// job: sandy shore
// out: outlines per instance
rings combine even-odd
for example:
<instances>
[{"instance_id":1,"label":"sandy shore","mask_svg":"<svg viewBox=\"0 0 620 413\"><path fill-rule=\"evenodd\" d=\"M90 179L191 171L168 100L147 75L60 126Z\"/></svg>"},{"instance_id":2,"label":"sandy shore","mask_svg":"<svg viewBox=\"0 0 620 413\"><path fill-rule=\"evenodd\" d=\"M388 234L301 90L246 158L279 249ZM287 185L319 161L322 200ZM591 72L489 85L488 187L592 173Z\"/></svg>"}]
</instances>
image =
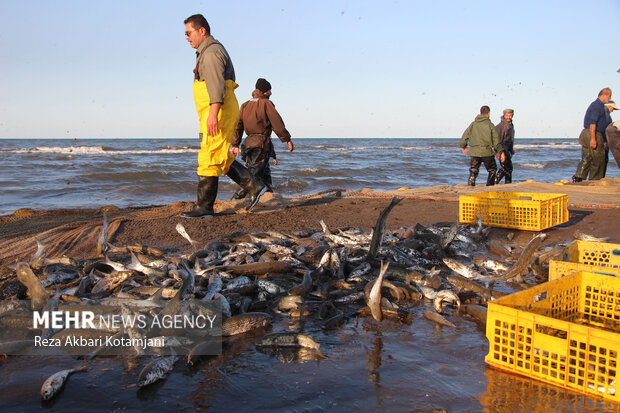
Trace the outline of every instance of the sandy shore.
<instances>
[{"instance_id":1,"label":"sandy shore","mask_svg":"<svg viewBox=\"0 0 620 413\"><path fill-rule=\"evenodd\" d=\"M102 210L106 210L111 220L108 241L115 245L146 245L161 248L171 253L189 251L189 245L175 230L176 223L182 222L191 236L203 245L215 240L221 240L236 232L278 231L289 232L308 227L320 228L319 220L323 219L330 228L349 226L370 231L380 211L389 203L389 198L396 196L406 199L392 210L387 225L388 230L414 226L418 224L426 225L442 221L455 221L458 217L458 196L475 192L484 192L490 189L498 191L564 193L569 195L570 222L544 231L550 235L546 243L571 241L575 229L600 237L609 237L611 242L620 242L620 178L606 179L596 182L547 184L534 182L527 182L488 188L484 186L468 187L464 185L442 186L381 192L367 190L357 191L335 190L295 199L282 198L277 194L266 194L252 213L245 213L242 201L217 201L215 208L218 215L212 219L186 220L180 218L178 213L191 207L192 202L177 202L169 205L119 209L110 206L99 209L81 209L38 211L24 211L0 217L0 275L4 280L13 274L6 266L22 260L29 261L36 250L35 238L49 244L48 257L67 256L78 259L94 257L97 240L101 232ZM533 234L527 231L515 231L515 242L527 242ZM510 232L505 229L492 229L496 232Z\"/></svg>"}]
</instances>

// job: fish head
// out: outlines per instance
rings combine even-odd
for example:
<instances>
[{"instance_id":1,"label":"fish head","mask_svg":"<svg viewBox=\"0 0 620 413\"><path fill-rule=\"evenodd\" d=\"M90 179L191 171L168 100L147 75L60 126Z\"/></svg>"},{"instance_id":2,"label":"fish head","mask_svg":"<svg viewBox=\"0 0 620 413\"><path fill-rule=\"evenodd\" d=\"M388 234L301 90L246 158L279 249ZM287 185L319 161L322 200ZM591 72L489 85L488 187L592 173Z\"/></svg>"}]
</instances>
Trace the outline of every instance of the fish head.
<instances>
[{"instance_id":1,"label":"fish head","mask_svg":"<svg viewBox=\"0 0 620 413\"><path fill-rule=\"evenodd\" d=\"M50 385L43 390L42 388L41 395L42 399L45 400L49 400L53 397L54 393L52 388Z\"/></svg>"}]
</instances>

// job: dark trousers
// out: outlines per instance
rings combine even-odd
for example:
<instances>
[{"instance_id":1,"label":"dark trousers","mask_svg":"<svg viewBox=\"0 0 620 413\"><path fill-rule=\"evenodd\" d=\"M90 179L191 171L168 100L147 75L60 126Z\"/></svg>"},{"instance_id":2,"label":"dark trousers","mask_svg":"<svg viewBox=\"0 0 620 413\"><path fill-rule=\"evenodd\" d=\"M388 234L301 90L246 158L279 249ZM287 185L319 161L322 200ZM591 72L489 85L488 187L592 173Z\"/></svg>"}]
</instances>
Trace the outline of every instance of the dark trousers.
<instances>
[{"instance_id":1,"label":"dark trousers","mask_svg":"<svg viewBox=\"0 0 620 413\"><path fill-rule=\"evenodd\" d=\"M476 178L479 172L480 166L483 163L488 173L487 186L494 185L497 168L494 156L482 157L476 157L472 156L471 158L469 171L470 171L469 185L474 187Z\"/></svg>"},{"instance_id":2,"label":"dark trousers","mask_svg":"<svg viewBox=\"0 0 620 413\"><path fill-rule=\"evenodd\" d=\"M501 179L505 177L505 183L511 183L512 181L513 163L512 165L511 156L512 156L509 152L505 151L504 153L506 157L505 161L503 162L500 161L500 167L496 177L496 183L500 183Z\"/></svg>"},{"instance_id":3,"label":"dark trousers","mask_svg":"<svg viewBox=\"0 0 620 413\"><path fill-rule=\"evenodd\" d=\"M272 181L271 176L270 168L268 164L269 158L269 152L264 150L261 148L251 148L246 150L246 160L247 166L251 173L265 184L270 185Z\"/></svg>"},{"instance_id":4,"label":"dark trousers","mask_svg":"<svg viewBox=\"0 0 620 413\"><path fill-rule=\"evenodd\" d=\"M604 140L602 133L596 131L596 138L597 146L594 150L590 146L590 133L589 129L583 129L579 137L579 141L582 147L582 156L576 170L575 177L581 180L588 179L588 173L590 180L598 180L604 177L606 165L605 159Z\"/></svg>"}]
</instances>

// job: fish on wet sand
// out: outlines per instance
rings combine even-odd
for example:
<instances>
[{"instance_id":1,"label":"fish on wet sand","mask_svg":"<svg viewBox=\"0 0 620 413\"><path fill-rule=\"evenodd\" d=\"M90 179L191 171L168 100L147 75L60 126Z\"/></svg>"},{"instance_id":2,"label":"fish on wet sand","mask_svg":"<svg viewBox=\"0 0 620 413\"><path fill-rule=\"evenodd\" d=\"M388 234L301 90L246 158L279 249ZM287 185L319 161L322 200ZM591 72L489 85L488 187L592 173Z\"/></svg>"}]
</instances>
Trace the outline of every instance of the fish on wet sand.
<instances>
[{"instance_id":1,"label":"fish on wet sand","mask_svg":"<svg viewBox=\"0 0 620 413\"><path fill-rule=\"evenodd\" d=\"M259 312L250 312L246 313L240 314L231 317L223 321L222 326L222 336L226 337L245 333L252 330L268 326L272 323L273 318L270 314Z\"/></svg>"},{"instance_id":2,"label":"fish on wet sand","mask_svg":"<svg viewBox=\"0 0 620 413\"><path fill-rule=\"evenodd\" d=\"M436 323L440 325L451 327L455 327L455 325L440 314L438 312L434 311L423 311L423 316L427 319Z\"/></svg>"},{"instance_id":3,"label":"fish on wet sand","mask_svg":"<svg viewBox=\"0 0 620 413\"><path fill-rule=\"evenodd\" d=\"M439 290L433 300L434 309L439 313L443 314L444 303L450 303L456 306L458 312L460 308L461 304L460 300L457 294L450 290Z\"/></svg>"},{"instance_id":4,"label":"fish on wet sand","mask_svg":"<svg viewBox=\"0 0 620 413\"><path fill-rule=\"evenodd\" d=\"M607 242L609 241L609 237L596 237L590 234L585 233L579 230L575 230L573 234L574 239L583 241L594 242Z\"/></svg>"},{"instance_id":5,"label":"fish on wet sand","mask_svg":"<svg viewBox=\"0 0 620 413\"><path fill-rule=\"evenodd\" d=\"M74 369L68 369L60 371L52 375L46 379L41 388L40 392L42 400L49 400L53 398L60 390L64 386L70 374L77 372L81 372L86 371L87 368L84 366Z\"/></svg>"},{"instance_id":6,"label":"fish on wet sand","mask_svg":"<svg viewBox=\"0 0 620 413\"><path fill-rule=\"evenodd\" d=\"M261 338L256 344L257 347L288 347L309 348L315 351L318 356L322 358L328 358L320 353L320 344L315 341L311 336L297 333L272 333Z\"/></svg>"},{"instance_id":7,"label":"fish on wet sand","mask_svg":"<svg viewBox=\"0 0 620 413\"><path fill-rule=\"evenodd\" d=\"M471 317L479 324L484 327L486 326L487 314L487 307L475 304L464 304L461 306L462 312L463 312Z\"/></svg>"},{"instance_id":8,"label":"fish on wet sand","mask_svg":"<svg viewBox=\"0 0 620 413\"><path fill-rule=\"evenodd\" d=\"M164 378L173 368L177 360L176 354L173 348L170 348L171 354L172 355L168 356L157 357L147 364L140 372L137 382L138 387L144 387Z\"/></svg>"}]
</instances>

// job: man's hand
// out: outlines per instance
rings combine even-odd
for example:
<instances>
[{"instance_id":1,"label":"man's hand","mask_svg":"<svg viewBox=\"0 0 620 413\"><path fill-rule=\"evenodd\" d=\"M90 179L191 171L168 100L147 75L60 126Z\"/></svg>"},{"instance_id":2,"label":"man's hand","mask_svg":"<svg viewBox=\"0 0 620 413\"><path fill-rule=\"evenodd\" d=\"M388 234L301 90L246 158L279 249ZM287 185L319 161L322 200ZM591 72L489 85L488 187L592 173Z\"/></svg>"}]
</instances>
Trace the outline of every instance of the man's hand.
<instances>
[{"instance_id":1,"label":"man's hand","mask_svg":"<svg viewBox=\"0 0 620 413\"><path fill-rule=\"evenodd\" d=\"M504 152L501 152L500 157L500 159L499 157L501 163L504 163L506 160L506 156Z\"/></svg>"},{"instance_id":2,"label":"man's hand","mask_svg":"<svg viewBox=\"0 0 620 413\"><path fill-rule=\"evenodd\" d=\"M467 147L463 147L465 148L462 148L462 152L465 154L469 153L468 152L468 151Z\"/></svg>"},{"instance_id":3,"label":"man's hand","mask_svg":"<svg viewBox=\"0 0 620 413\"><path fill-rule=\"evenodd\" d=\"M214 103L210 105L209 114L207 120L207 136L216 136L219 130L218 125L218 115L221 107L221 103Z\"/></svg>"},{"instance_id":4,"label":"man's hand","mask_svg":"<svg viewBox=\"0 0 620 413\"><path fill-rule=\"evenodd\" d=\"M276 166L278 165L278 162L276 158L274 158L273 161L273 165Z\"/></svg>"},{"instance_id":5,"label":"man's hand","mask_svg":"<svg viewBox=\"0 0 620 413\"><path fill-rule=\"evenodd\" d=\"M294 148L294 146L292 142L293 141L288 141L287 144L288 144L289 152L293 152ZM275 159L274 160L275 162Z\"/></svg>"},{"instance_id":6,"label":"man's hand","mask_svg":"<svg viewBox=\"0 0 620 413\"><path fill-rule=\"evenodd\" d=\"M231 152L234 154L232 155L238 156L239 154L239 147L235 146L234 145L231 149Z\"/></svg>"},{"instance_id":7,"label":"man's hand","mask_svg":"<svg viewBox=\"0 0 620 413\"><path fill-rule=\"evenodd\" d=\"M596 138L590 140L590 146L592 149L596 149L597 145Z\"/></svg>"},{"instance_id":8,"label":"man's hand","mask_svg":"<svg viewBox=\"0 0 620 413\"><path fill-rule=\"evenodd\" d=\"M591 124L589 125L590 139L590 146L592 149L596 149L597 145L596 138L596 124Z\"/></svg>"}]
</instances>

